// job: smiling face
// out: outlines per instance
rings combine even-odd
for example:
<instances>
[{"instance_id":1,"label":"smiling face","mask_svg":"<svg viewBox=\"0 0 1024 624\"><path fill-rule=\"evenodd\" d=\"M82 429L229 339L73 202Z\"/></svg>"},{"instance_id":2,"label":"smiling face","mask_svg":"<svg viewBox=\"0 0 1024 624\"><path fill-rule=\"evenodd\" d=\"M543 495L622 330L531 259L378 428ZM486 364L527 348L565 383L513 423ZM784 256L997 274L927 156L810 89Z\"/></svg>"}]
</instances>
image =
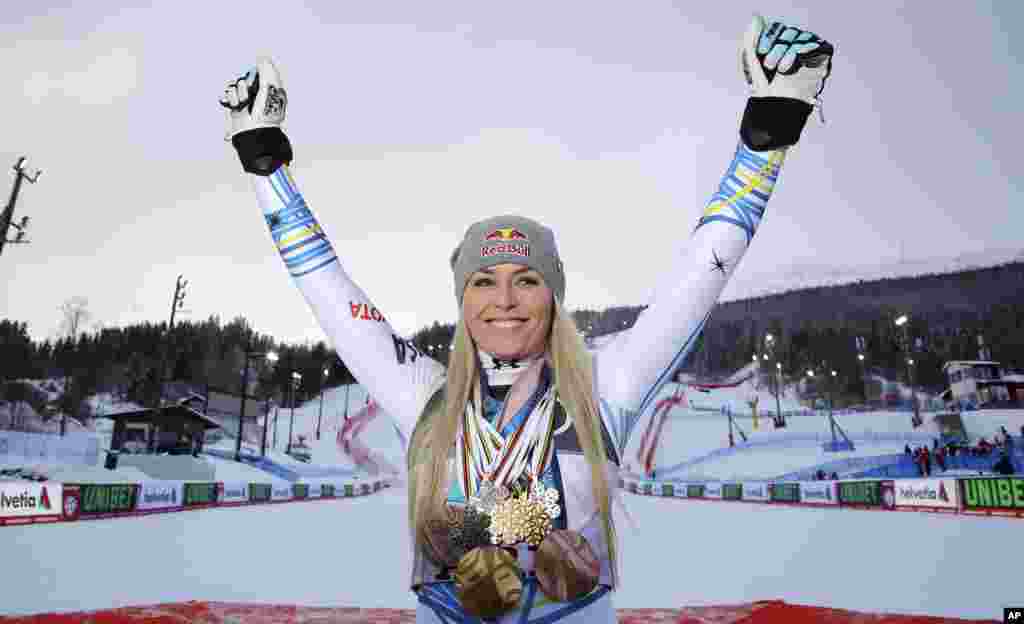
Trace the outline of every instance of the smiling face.
<instances>
[{"instance_id":1,"label":"smiling face","mask_svg":"<svg viewBox=\"0 0 1024 624\"><path fill-rule=\"evenodd\" d=\"M481 350L503 359L519 359L544 352L552 321L553 295L538 271L516 264L502 264L475 272L470 277L464 290L462 309L470 336Z\"/></svg>"}]
</instances>

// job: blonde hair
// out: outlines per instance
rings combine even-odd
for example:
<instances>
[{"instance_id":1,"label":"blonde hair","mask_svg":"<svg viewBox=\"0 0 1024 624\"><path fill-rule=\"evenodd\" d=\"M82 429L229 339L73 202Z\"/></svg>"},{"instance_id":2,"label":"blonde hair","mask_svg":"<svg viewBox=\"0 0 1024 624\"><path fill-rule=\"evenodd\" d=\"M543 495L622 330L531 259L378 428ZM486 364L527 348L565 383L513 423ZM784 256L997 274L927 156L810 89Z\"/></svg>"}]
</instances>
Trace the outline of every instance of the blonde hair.
<instances>
[{"instance_id":1,"label":"blonde hair","mask_svg":"<svg viewBox=\"0 0 1024 624\"><path fill-rule=\"evenodd\" d=\"M437 396L425 408L410 441L407 459L409 474L409 520L414 549L428 541L432 525L447 518L446 505L450 458L454 458L454 445L467 403L472 398L480 400L480 387L475 349L464 321L461 317L456 326L453 349L450 357L443 401ZM580 446L591 469L593 494L603 526L609 555L613 584L617 584L616 534L611 514L611 486L606 468L607 461L598 405L595 399L591 358L570 314L556 300L549 341L549 350L553 372L553 380L560 402L573 421Z\"/></svg>"}]
</instances>

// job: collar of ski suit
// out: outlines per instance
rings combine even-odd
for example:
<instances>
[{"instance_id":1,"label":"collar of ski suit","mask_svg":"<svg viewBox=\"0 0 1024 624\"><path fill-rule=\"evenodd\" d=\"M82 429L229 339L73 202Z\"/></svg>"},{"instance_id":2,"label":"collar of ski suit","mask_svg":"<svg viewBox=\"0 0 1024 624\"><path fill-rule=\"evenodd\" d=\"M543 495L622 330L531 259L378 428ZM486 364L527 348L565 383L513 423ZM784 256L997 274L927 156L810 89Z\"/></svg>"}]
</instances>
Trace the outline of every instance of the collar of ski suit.
<instances>
[{"instance_id":1,"label":"collar of ski suit","mask_svg":"<svg viewBox=\"0 0 1024 624\"><path fill-rule=\"evenodd\" d=\"M482 371L489 387L496 388L512 386L527 370L545 358L546 353L542 353L522 359L514 360L502 359L483 351L477 350L478 356Z\"/></svg>"}]
</instances>

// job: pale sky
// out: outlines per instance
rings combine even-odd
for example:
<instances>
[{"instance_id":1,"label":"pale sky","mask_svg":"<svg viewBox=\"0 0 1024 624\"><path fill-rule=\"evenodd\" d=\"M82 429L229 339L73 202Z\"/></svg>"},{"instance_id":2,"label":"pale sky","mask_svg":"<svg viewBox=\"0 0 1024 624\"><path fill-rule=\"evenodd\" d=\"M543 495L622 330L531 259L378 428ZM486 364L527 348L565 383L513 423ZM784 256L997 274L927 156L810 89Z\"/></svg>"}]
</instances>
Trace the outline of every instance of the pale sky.
<instances>
[{"instance_id":1,"label":"pale sky","mask_svg":"<svg viewBox=\"0 0 1024 624\"><path fill-rule=\"evenodd\" d=\"M8 245L0 258L0 317L27 322L35 340L55 336L63 300L87 296L94 326L167 321L176 277L189 279L182 321L245 315L256 330L286 341L320 340L323 335L276 253L247 180L229 143L224 143L225 116L217 101L227 81L242 74L261 53L274 56L290 98L286 128L295 149L294 176L349 272L402 335L457 315L447 258L471 221L508 212L534 217L554 228L566 267L568 308L645 304L656 272L681 247L730 161L747 92L738 64L738 42L754 10L809 28L835 43L837 54L824 97L826 126L813 119L788 158L761 229L736 276L747 281L793 265L845 266L1020 246L1024 222L1020 166L1023 43L1009 35L1024 23L1024 2L895 3L799 2L591 2L342 2L291 3L163 2L156 9L111 2L7 2L0 27L0 64L6 73L0 120L0 167L7 169L23 154L44 171L37 185L24 185L15 216L30 215L29 245Z\"/></svg>"}]
</instances>

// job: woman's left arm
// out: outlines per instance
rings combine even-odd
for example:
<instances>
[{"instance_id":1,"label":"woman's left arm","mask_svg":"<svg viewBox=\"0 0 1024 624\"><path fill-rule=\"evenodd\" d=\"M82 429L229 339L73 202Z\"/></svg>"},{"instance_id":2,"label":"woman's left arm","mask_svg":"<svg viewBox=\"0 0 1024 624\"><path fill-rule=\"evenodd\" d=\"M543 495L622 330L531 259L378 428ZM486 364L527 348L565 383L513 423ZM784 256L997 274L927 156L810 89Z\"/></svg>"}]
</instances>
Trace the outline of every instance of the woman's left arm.
<instances>
[{"instance_id":1,"label":"woman's left arm","mask_svg":"<svg viewBox=\"0 0 1024 624\"><path fill-rule=\"evenodd\" d=\"M640 415L649 409L662 387L677 372L701 333L721 293L748 248L763 217L789 146L795 144L830 71L832 46L811 33L756 18L744 41L743 56L744 73L755 90L745 110L740 132L741 138L733 159L692 232L687 247L658 279L652 300L633 327L596 354L595 372L600 395L607 402L605 412L621 450ZM612 405L619 416L607 413Z\"/></svg>"}]
</instances>

